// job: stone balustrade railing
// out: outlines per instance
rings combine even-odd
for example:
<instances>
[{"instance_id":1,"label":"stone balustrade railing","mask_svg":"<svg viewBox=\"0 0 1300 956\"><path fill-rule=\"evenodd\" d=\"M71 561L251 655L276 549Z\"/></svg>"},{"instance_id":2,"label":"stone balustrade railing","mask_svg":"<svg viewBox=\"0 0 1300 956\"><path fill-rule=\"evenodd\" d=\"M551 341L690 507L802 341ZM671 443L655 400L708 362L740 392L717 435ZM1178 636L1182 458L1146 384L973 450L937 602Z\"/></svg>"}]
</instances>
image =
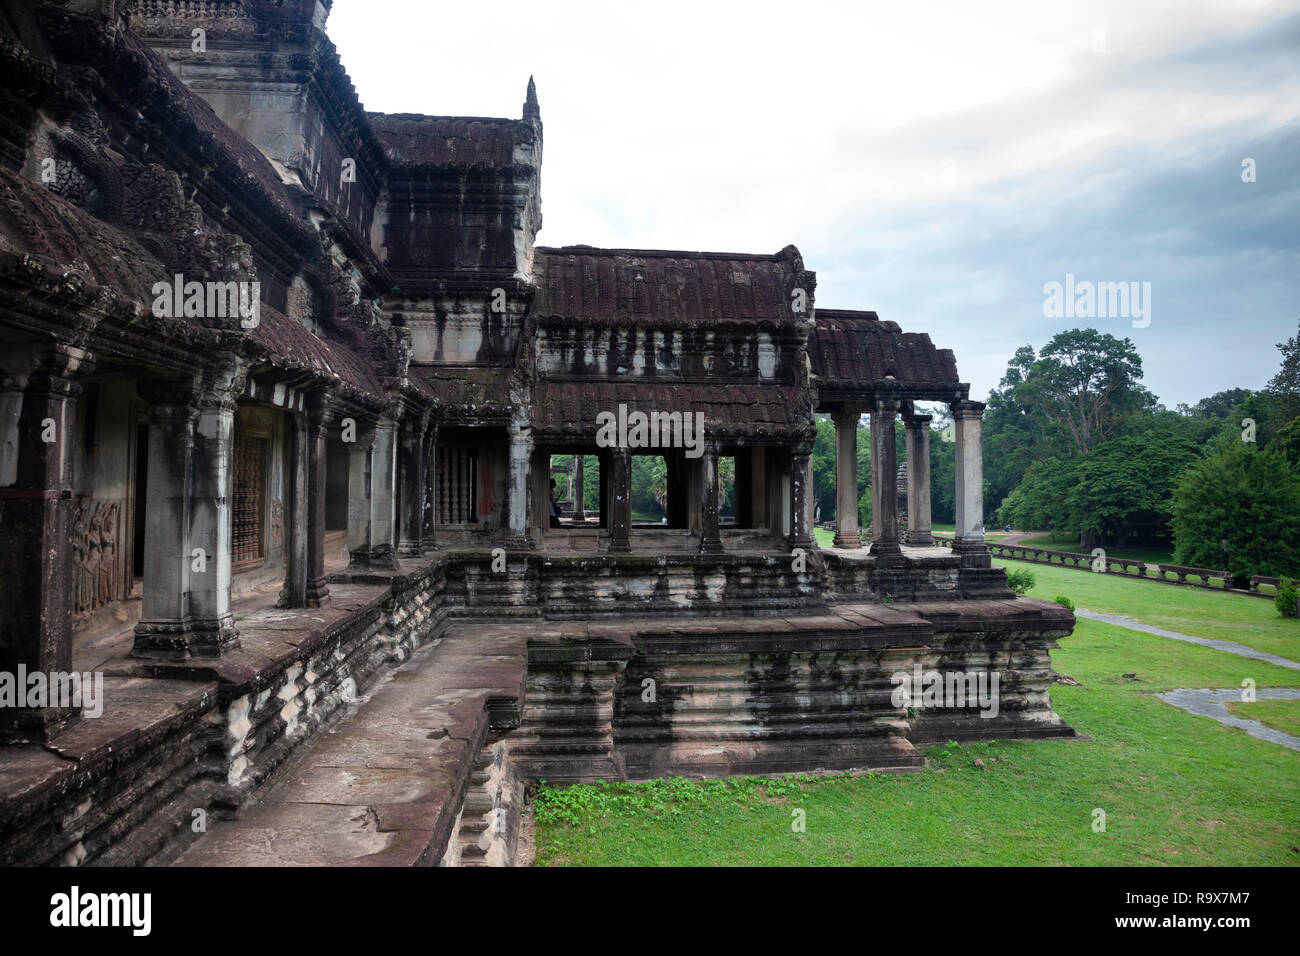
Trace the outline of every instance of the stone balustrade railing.
<instances>
[{"instance_id":1,"label":"stone balustrade railing","mask_svg":"<svg viewBox=\"0 0 1300 956\"><path fill-rule=\"evenodd\" d=\"M993 555L1008 559L1135 577L1172 584L1224 590L1271 599L1280 582L1278 578L1255 575L1251 578L1249 591L1231 588L1232 574L1228 571L1193 567L1055 550L1025 545L1004 545L989 541L987 545ZM935 534L934 540L936 544L952 546L953 537ZM1275 591L1265 591L1260 588L1271 586Z\"/></svg>"}]
</instances>

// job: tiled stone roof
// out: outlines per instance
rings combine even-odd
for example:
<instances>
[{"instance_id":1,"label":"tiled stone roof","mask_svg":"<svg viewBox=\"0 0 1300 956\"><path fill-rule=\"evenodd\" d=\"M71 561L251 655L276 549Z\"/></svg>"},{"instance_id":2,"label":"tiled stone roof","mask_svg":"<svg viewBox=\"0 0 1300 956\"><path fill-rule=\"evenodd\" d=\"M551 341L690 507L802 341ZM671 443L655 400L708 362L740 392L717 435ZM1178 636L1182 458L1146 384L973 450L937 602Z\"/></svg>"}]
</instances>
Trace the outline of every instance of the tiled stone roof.
<instances>
[{"instance_id":1,"label":"tiled stone roof","mask_svg":"<svg viewBox=\"0 0 1300 956\"><path fill-rule=\"evenodd\" d=\"M935 348L928 334L903 332L895 322L879 320L875 312L819 309L815 313L816 324L808 347L817 386L823 397L839 390L867 390L888 388L887 377L892 376L894 386L951 393L960 385L953 351Z\"/></svg>"},{"instance_id":2,"label":"tiled stone roof","mask_svg":"<svg viewBox=\"0 0 1300 956\"><path fill-rule=\"evenodd\" d=\"M774 327L792 327L796 317L792 310L792 290L804 284L811 304L813 274L805 271L797 248L789 246L773 256L651 250L600 249L586 245L559 248L537 247L534 268L538 292L532 308L539 321L560 321L581 324L641 324L688 327L711 324L752 323Z\"/></svg>"}]
</instances>

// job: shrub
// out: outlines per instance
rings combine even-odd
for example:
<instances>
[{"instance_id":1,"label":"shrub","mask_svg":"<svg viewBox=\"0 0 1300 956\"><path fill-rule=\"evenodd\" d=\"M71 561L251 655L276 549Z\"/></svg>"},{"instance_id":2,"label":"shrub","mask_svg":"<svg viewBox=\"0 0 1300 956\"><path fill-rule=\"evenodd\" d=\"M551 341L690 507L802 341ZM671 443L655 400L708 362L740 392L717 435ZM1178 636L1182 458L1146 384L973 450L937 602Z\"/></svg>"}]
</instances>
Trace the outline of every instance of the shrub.
<instances>
[{"instance_id":1,"label":"shrub","mask_svg":"<svg viewBox=\"0 0 1300 956\"><path fill-rule=\"evenodd\" d=\"M1283 617L1295 617L1300 616L1300 611L1297 607L1297 601L1300 596L1300 591L1295 580L1282 578L1275 594L1275 607Z\"/></svg>"},{"instance_id":2,"label":"shrub","mask_svg":"<svg viewBox=\"0 0 1300 956\"><path fill-rule=\"evenodd\" d=\"M1069 598L1065 596L1058 596L1053 600L1057 603L1061 605L1071 612L1075 611L1076 607L1073 601Z\"/></svg>"},{"instance_id":3,"label":"shrub","mask_svg":"<svg viewBox=\"0 0 1300 956\"><path fill-rule=\"evenodd\" d=\"M1008 572L1007 577L1008 587L1016 593L1023 595L1035 586L1036 580L1032 572L1028 569L1016 569Z\"/></svg>"}]
</instances>

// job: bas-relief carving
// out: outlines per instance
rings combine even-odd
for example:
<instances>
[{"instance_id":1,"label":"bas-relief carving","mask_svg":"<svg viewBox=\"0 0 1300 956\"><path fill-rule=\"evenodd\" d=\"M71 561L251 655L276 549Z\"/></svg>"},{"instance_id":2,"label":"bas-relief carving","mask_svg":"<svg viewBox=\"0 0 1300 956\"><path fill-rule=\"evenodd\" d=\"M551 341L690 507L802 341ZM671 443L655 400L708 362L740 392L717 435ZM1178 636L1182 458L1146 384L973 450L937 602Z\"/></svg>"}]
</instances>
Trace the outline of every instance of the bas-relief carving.
<instances>
[{"instance_id":1,"label":"bas-relief carving","mask_svg":"<svg viewBox=\"0 0 1300 956\"><path fill-rule=\"evenodd\" d=\"M97 501L91 498L82 498L78 503L74 517L72 537L75 564L72 601L75 614L84 614L96 611L120 597L122 571L118 545L121 508L117 501Z\"/></svg>"}]
</instances>

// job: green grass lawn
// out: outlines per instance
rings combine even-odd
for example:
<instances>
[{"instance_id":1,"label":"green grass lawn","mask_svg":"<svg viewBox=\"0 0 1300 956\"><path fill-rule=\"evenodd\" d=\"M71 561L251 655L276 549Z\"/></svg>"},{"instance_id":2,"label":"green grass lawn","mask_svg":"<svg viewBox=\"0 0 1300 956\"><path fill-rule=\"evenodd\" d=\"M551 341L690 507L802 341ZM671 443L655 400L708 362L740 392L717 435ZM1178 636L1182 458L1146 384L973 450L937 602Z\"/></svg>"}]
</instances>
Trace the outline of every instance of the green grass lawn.
<instances>
[{"instance_id":1,"label":"green grass lawn","mask_svg":"<svg viewBox=\"0 0 1300 956\"><path fill-rule=\"evenodd\" d=\"M1061 595L1071 598L1077 606L1102 613L1121 614L1143 623L1194 636L1235 641L1255 649L1300 661L1300 618L1281 618L1271 600L1192 587L1180 587L1076 569L1005 560L994 558L994 564L1010 569L1029 569L1036 579L1036 586L1029 594L1049 600Z\"/></svg>"},{"instance_id":2,"label":"green grass lawn","mask_svg":"<svg viewBox=\"0 0 1300 956\"><path fill-rule=\"evenodd\" d=\"M1151 694L1178 687L1237 687L1247 677L1261 686L1300 686L1300 672L1097 622L1082 620L1053 656L1055 668L1080 682L1080 686L1055 685L1052 694L1055 710L1089 741L1002 742L931 748L926 768L915 773L694 782L679 780L541 790L538 797L538 865L916 865L1044 864L1049 865L1300 865L1300 754L1166 704ZM1153 614L1150 599L1207 599L1206 608L1191 611L1186 627L1233 631L1272 604L1256 600L1048 568L1036 593L1067 593L1084 606L1115 599L1118 612L1140 617ZM794 810L806 813L806 832L792 832ZM1105 832L1094 832L1095 809L1106 812ZM1209 609L1218 608L1227 621L1217 624ZM1126 601L1107 587L1128 588Z\"/></svg>"},{"instance_id":3,"label":"green grass lawn","mask_svg":"<svg viewBox=\"0 0 1300 956\"><path fill-rule=\"evenodd\" d=\"M1300 701L1292 700L1258 700L1250 703L1230 702L1226 704L1228 711L1235 716L1245 719L1260 721L1267 726L1300 738Z\"/></svg>"}]
</instances>

